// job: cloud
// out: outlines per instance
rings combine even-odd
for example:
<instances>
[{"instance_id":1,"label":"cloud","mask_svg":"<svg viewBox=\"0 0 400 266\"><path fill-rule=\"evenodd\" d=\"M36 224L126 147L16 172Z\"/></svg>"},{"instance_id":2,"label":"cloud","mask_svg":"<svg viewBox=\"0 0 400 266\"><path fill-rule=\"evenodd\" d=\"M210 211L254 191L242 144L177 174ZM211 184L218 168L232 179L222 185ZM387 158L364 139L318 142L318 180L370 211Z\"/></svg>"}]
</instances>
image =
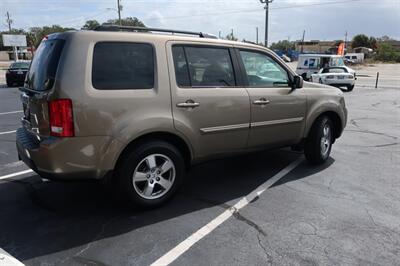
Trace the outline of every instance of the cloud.
<instances>
[{"instance_id":1,"label":"cloud","mask_svg":"<svg viewBox=\"0 0 400 266\"><path fill-rule=\"evenodd\" d=\"M400 16L400 0L382 0L378 1L370 0L355 1L337 0L276 0L270 5L269 28L270 42L289 38L293 40L300 39L303 31L306 30L306 39L316 39L327 40L344 38L344 32L348 31L350 37L358 33L376 36L388 35L393 37L400 38ZM263 39L265 12L261 3L257 0L128 0L120 0L124 8L122 12L123 17L134 16L144 21L148 26L207 32L217 35L221 30L223 37L233 29L238 38L255 41L256 26L259 28L259 40ZM117 12L106 8L116 8L116 1L108 0L87 0L80 2L76 0L2 0L2 13L9 10L14 20L14 26L20 28L56 24L79 28L87 19L96 19L101 22L117 17Z\"/></svg>"}]
</instances>

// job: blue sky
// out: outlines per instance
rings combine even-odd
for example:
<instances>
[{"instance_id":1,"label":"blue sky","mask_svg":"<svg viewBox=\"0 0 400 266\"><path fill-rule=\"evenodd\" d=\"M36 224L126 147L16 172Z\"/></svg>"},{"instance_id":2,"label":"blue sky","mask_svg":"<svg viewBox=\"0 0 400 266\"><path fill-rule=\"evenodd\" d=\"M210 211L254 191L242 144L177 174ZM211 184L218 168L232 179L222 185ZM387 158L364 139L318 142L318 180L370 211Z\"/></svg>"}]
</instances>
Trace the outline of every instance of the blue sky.
<instances>
[{"instance_id":1,"label":"blue sky","mask_svg":"<svg viewBox=\"0 0 400 266\"><path fill-rule=\"evenodd\" d=\"M378 37L385 35L400 39L400 0L278 0L274 0L270 7L270 17L269 36L270 42L285 39L296 40L301 38L302 31L306 29L306 40L324 40L343 39L347 30L350 38L359 32ZM135 16L142 20L148 26L170 28L208 32L217 35L221 30L223 37L233 29L235 35L242 39L255 41L255 28L259 27L259 36L260 42L264 37L264 8L258 0L136 0L120 0L123 6L122 17ZM64 26L80 28L86 20L93 19L103 22L108 19L118 17L115 10L117 0L1 0L2 23L0 25L0 30L6 30L5 13L9 11L14 21L13 27L26 29L30 27L57 24Z\"/></svg>"}]
</instances>

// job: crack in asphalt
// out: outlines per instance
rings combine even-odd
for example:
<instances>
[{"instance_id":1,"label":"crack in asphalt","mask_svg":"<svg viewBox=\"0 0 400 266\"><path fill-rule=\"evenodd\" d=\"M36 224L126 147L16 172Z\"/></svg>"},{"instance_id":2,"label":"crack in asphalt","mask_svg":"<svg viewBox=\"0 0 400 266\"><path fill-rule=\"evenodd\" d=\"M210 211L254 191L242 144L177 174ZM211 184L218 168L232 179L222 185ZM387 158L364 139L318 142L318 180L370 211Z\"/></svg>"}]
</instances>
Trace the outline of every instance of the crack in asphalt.
<instances>
[{"instance_id":1,"label":"crack in asphalt","mask_svg":"<svg viewBox=\"0 0 400 266\"><path fill-rule=\"evenodd\" d=\"M265 237L267 236L266 232L257 224L251 220L247 218L241 214L239 212L236 208L226 203L222 203L217 201L212 200L185 193L180 193L184 196L189 198L193 200L199 201L207 204L210 206L217 206L225 210L231 210L232 212L233 217L237 219L237 220L245 223L256 230L257 232Z\"/></svg>"}]
</instances>

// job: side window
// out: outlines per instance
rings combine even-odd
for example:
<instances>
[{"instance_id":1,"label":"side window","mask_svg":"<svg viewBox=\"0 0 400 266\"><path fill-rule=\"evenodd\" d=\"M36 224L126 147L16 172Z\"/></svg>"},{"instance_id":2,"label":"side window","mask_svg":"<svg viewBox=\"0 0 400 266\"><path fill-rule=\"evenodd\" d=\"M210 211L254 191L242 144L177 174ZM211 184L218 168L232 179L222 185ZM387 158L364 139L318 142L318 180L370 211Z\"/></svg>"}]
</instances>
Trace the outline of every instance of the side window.
<instances>
[{"instance_id":1,"label":"side window","mask_svg":"<svg viewBox=\"0 0 400 266\"><path fill-rule=\"evenodd\" d=\"M173 46L172 49L176 79L177 85L180 86L185 87L189 87L190 83L189 72L185 55L184 48L181 46Z\"/></svg>"},{"instance_id":2,"label":"side window","mask_svg":"<svg viewBox=\"0 0 400 266\"><path fill-rule=\"evenodd\" d=\"M174 46L173 51L174 63L177 82L179 86L204 87L227 87L236 85L235 78L230 53L228 49L224 48L196 47L198 46Z\"/></svg>"},{"instance_id":3,"label":"side window","mask_svg":"<svg viewBox=\"0 0 400 266\"><path fill-rule=\"evenodd\" d=\"M249 86L258 87L285 87L289 86L288 76L287 71L271 58L264 54L256 52L240 51L240 54L243 61L249 84Z\"/></svg>"},{"instance_id":4,"label":"side window","mask_svg":"<svg viewBox=\"0 0 400 266\"><path fill-rule=\"evenodd\" d=\"M308 66L308 61L307 58L304 62L304 66Z\"/></svg>"},{"instance_id":5,"label":"side window","mask_svg":"<svg viewBox=\"0 0 400 266\"><path fill-rule=\"evenodd\" d=\"M92 83L94 88L101 90L143 89L149 89L154 87L154 52L153 48L150 44L121 42L99 42L94 46L92 73Z\"/></svg>"}]
</instances>

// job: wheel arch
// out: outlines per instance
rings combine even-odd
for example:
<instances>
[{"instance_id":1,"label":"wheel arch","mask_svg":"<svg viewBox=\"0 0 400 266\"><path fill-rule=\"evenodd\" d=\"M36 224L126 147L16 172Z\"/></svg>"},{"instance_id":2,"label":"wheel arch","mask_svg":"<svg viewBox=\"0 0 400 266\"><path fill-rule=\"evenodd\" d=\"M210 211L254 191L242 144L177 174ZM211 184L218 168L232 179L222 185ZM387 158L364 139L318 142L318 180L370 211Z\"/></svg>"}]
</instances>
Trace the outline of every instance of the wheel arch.
<instances>
[{"instance_id":1,"label":"wheel arch","mask_svg":"<svg viewBox=\"0 0 400 266\"><path fill-rule=\"evenodd\" d=\"M157 140L165 141L173 145L181 152L184 159L186 168L190 167L193 157L192 149L186 140L180 136L170 132L160 131L158 132L153 132L144 134L135 138L125 145L125 146L119 154L116 162L114 168L117 168L122 159L129 152L133 149L144 143L148 141Z\"/></svg>"},{"instance_id":2,"label":"wheel arch","mask_svg":"<svg viewBox=\"0 0 400 266\"><path fill-rule=\"evenodd\" d=\"M343 129L343 125L342 120L340 116L337 112L333 111L324 111L315 117L310 124L306 133L306 138L310 133L311 129L315 124L316 120L323 116L326 116L332 121L333 125L333 131L335 139L339 138L341 135Z\"/></svg>"}]
</instances>

